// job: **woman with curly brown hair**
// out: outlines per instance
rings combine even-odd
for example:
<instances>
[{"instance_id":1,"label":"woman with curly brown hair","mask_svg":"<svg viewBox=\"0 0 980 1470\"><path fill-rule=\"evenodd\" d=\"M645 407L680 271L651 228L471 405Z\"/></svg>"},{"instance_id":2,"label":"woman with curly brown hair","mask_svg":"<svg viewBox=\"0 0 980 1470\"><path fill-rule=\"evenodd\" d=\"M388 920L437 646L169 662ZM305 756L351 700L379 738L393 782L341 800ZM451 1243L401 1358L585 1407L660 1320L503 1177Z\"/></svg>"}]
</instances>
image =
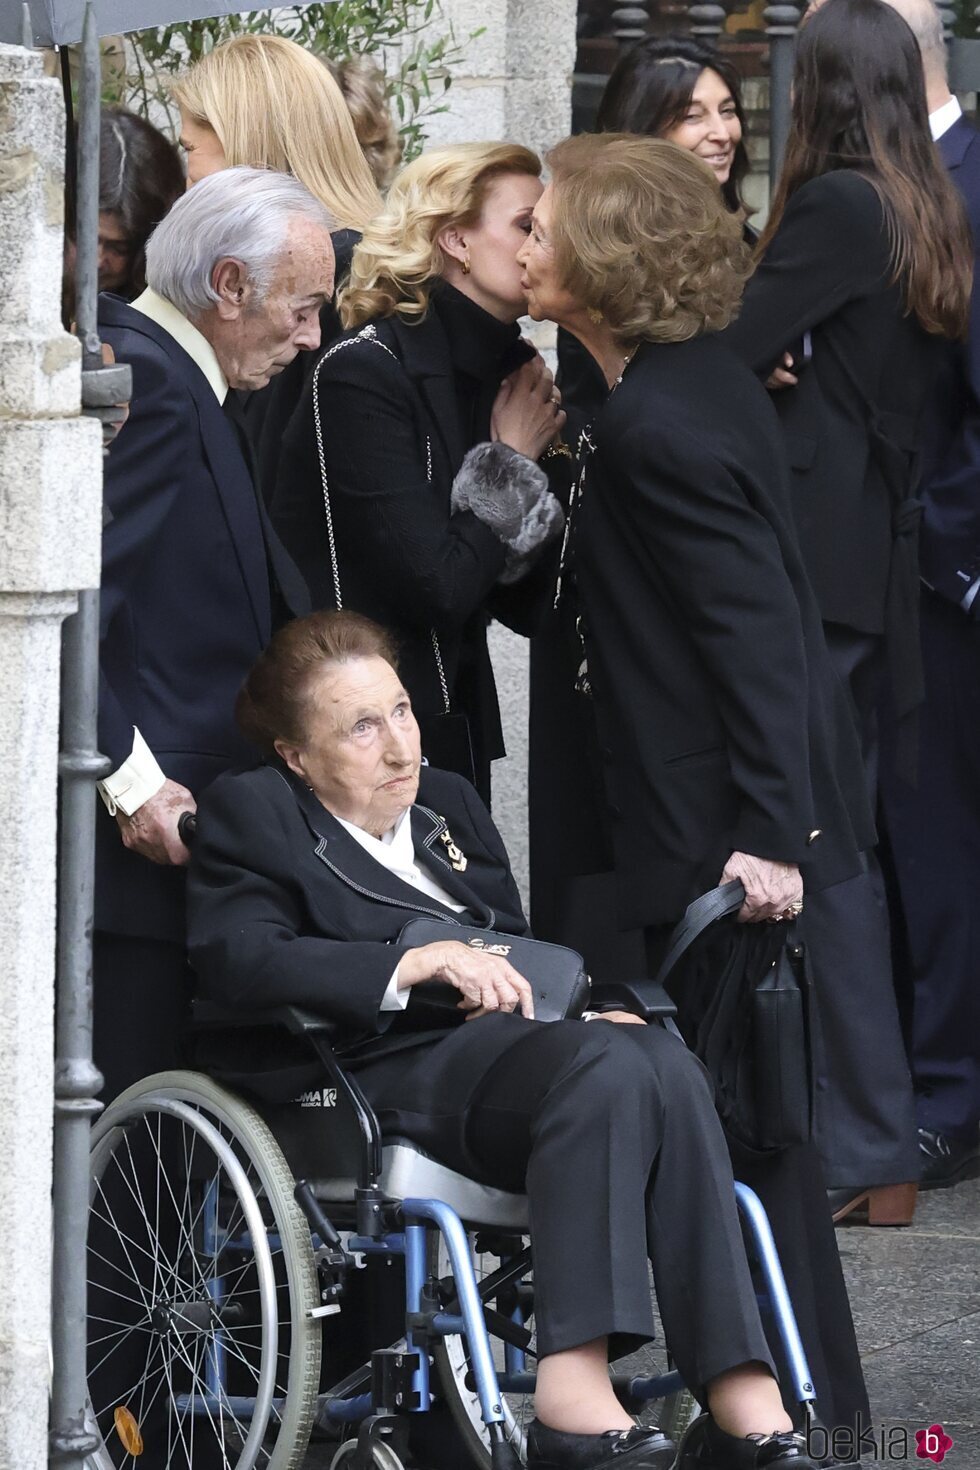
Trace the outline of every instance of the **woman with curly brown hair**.
<instances>
[{"instance_id":1,"label":"woman with curly brown hair","mask_svg":"<svg viewBox=\"0 0 980 1470\"><path fill-rule=\"evenodd\" d=\"M709 166L672 144L628 135L571 138L548 155L553 181L535 208L531 235L521 254L531 317L555 320L577 336L598 361L611 392L591 431L591 450L572 505L559 595L568 597L574 579L610 818L618 923L644 933L650 974L655 973L669 932L692 899L721 882L740 878L746 891L739 919L749 924L797 913L807 894L854 872L875 834L863 791L860 758L844 699L832 671L792 527L788 480L778 422L763 386L718 337L737 311L748 264L737 219L725 208ZM807 1150L762 1157L738 1147L735 1170L767 1198L816 1378L821 1408L831 1423L844 1423L866 1410L848 1309L816 1158ZM728 1463L722 1451L691 1463Z\"/></svg>"}]
</instances>

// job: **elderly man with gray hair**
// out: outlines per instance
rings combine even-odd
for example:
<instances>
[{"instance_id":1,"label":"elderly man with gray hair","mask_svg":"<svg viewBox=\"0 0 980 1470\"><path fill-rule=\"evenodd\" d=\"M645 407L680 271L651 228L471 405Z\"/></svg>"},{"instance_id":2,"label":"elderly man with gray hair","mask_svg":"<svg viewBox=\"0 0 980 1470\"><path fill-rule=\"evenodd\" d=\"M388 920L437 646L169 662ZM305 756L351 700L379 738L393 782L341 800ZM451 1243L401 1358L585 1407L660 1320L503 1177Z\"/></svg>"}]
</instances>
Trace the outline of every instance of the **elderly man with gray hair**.
<instances>
[{"instance_id":1,"label":"elderly man with gray hair","mask_svg":"<svg viewBox=\"0 0 980 1470\"><path fill-rule=\"evenodd\" d=\"M222 771L251 755L236 730L232 709L241 680L280 622L309 609L306 588L268 521L252 474L235 391L261 388L302 350L319 345L319 309L332 296L334 268L329 216L295 179L275 172L236 168L213 175L182 197L151 237L146 252L147 290L130 305L108 294L100 298L100 332L119 360L133 365L131 416L106 458L101 625L100 745L114 767L100 787L106 809L98 823L95 958L95 1053L110 1096L149 1071L176 1064L188 977L184 948L184 845L177 830L180 816L196 809L195 795Z\"/></svg>"}]
</instances>

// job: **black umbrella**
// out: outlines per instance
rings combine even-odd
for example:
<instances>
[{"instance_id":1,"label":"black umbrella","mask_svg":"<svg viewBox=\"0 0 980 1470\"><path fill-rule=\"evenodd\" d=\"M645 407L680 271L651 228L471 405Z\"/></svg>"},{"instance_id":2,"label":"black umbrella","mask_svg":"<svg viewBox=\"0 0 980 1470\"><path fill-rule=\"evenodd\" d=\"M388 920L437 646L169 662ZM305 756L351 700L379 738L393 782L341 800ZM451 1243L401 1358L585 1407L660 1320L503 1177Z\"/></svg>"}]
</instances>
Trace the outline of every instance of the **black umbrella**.
<instances>
[{"instance_id":1,"label":"black umbrella","mask_svg":"<svg viewBox=\"0 0 980 1470\"><path fill-rule=\"evenodd\" d=\"M250 7L234 0L164 0L93 0L98 35L116 34L175 22L193 20L239 12ZM28 0L33 45L38 46L58 46L81 41L85 8L84 0ZM0 0L0 43L23 44L26 38L23 0Z\"/></svg>"}]
</instances>

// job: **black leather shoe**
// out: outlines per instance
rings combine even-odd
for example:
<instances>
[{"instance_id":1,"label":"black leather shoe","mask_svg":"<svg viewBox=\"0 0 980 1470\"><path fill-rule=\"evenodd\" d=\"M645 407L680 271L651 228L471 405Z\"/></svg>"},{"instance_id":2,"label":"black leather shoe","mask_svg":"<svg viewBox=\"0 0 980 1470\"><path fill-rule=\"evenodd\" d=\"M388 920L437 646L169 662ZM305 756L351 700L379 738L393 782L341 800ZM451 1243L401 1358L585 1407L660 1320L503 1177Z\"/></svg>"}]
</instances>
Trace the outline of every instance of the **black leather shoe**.
<instances>
[{"instance_id":1,"label":"black leather shoe","mask_svg":"<svg viewBox=\"0 0 980 1470\"><path fill-rule=\"evenodd\" d=\"M791 1431L765 1436L761 1435L739 1438L722 1432L707 1413L695 1420L682 1438L677 1457L676 1470L818 1470L817 1462L808 1455L804 1435Z\"/></svg>"},{"instance_id":2,"label":"black leather shoe","mask_svg":"<svg viewBox=\"0 0 980 1470\"><path fill-rule=\"evenodd\" d=\"M920 1186L922 1190L945 1188L980 1175L980 1137L970 1141L950 1137L942 1133L919 1127L918 1134L919 1146L923 1164Z\"/></svg>"},{"instance_id":3,"label":"black leather shoe","mask_svg":"<svg viewBox=\"0 0 980 1470\"><path fill-rule=\"evenodd\" d=\"M572 1434L553 1430L534 1418L529 1427L527 1441L527 1470L670 1470L675 1461L675 1444L656 1428L649 1429L638 1426L629 1431L612 1430L599 1435Z\"/></svg>"}]
</instances>

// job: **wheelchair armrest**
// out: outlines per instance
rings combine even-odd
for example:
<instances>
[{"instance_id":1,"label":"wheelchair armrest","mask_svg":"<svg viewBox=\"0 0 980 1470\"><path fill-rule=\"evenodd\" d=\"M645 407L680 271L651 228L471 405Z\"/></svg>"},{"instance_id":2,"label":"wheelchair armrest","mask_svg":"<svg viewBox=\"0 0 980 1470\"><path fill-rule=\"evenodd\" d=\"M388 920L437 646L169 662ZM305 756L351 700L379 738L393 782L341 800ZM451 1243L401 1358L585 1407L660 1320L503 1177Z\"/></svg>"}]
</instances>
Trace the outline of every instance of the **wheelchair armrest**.
<instances>
[{"instance_id":1,"label":"wheelchair armrest","mask_svg":"<svg viewBox=\"0 0 980 1470\"><path fill-rule=\"evenodd\" d=\"M237 1028L281 1028L305 1040L356 1117L362 1138L362 1154L358 1183L361 1188L374 1188L382 1168L382 1146L380 1129L374 1112L354 1077L345 1071L332 1046L334 1024L322 1015L295 1005L288 1005L253 1011L230 1012L196 997L192 1004L190 1030L233 1030Z\"/></svg>"},{"instance_id":2,"label":"wheelchair armrest","mask_svg":"<svg viewBox=\"0 0 980 1470\"><path fill-rule=\"evenodd\" d=\"M647 978L639 978L634 980L621 980L606 982L593 987L592 1002L601 1006L613 1006L638 1015L649 1021L655 1018L676 1015L676 1008L662 984Z\"/></svg>"},{"instance_id":3,"label":"wheelchair armrest","mask_svg":"<svg viewBox=\"0 0 980 1470\"><path fill-rule=\"evenodd\" d=\"M333 1023L326 1017L294 1005L286 1005L255 1011L229 1011L206 1000L195 998L191 1008L191 1026L232 1028L239 1027L281 1027L295 1035L310 1035L316 1032L332 1033Z\"/></svg>"}]
</instances>

